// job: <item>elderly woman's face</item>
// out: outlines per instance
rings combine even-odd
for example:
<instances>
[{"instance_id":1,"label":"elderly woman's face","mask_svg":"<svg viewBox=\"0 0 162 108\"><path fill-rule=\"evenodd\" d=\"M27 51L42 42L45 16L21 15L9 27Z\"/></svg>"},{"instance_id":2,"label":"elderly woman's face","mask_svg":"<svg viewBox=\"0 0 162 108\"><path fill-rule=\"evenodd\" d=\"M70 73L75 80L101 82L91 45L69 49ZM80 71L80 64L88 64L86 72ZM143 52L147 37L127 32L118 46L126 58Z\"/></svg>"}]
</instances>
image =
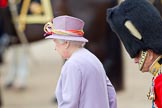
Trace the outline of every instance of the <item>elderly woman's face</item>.
<instances>
[{"instance_id":1,"label":"elderly woman's face","mask_svg":"<svg viewBox=\"0 0 162 108\"><path fill-rule=\"evenodd\" d=\"M61 55L63 59L67 59L67 52L66 45L66 41L64 42L60 41L62 40L53 39L53 40L55 44L55 50Z\"/></svg>"}]
</instances>

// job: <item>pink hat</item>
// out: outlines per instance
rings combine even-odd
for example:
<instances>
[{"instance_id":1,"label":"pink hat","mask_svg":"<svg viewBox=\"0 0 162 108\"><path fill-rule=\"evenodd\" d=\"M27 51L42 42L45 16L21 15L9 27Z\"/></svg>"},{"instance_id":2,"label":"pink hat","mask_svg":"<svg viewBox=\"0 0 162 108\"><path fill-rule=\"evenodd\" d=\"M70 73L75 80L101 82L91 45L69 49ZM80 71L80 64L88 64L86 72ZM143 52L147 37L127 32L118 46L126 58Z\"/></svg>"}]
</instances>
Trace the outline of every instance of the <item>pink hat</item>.
<instances>
[{"instance_id":1,"label":"pink hat","mask_svg":"<svg viewBox=\"0 0 162 108\"><path fill-rule=\"evenodd\" d=\"M57 39L68 40L77 41L88 42L88 40L83 37L84 33L83 31L84 23L83 21L77 18L65 15L61 16L59 16L53 19L52 22L49 22L45 24L44 28L46 39Z\"/></svg>"}]
</instances>

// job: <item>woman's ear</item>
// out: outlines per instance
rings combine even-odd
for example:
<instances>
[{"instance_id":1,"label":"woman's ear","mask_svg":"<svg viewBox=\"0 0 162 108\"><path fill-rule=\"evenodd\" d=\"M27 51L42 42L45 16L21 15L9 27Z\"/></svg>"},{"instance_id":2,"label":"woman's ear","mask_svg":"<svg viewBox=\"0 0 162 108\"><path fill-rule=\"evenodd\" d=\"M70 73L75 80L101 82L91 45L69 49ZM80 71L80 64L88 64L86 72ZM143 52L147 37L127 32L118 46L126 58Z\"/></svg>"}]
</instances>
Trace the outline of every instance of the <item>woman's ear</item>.
<instances>
[{"instance_id":1,"label":"woman's ear","mask_svg":"<svg viewBox=\"0 0 162 108\"><path fill-rule=\"evenodd\" d=\"M69 40L68 42L67 40L65 43L65 49L69 48L70 44Z\"/></svg>"}]
</instances>

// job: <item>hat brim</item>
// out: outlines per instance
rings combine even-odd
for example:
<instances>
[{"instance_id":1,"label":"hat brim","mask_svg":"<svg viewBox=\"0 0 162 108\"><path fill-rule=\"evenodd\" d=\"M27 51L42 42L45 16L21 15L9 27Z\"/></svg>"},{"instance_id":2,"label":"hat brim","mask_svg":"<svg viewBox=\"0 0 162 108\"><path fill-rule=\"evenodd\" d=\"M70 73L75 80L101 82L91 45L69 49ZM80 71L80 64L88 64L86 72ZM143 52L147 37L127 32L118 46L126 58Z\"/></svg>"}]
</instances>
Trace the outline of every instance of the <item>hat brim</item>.
<instances>
[{"instance_id":1,"label":"hat brim","mask_svg":"<svg viewBox=\"0 0 162 108\"><path fill-rule=\"evenodd\" d=\"M47 39L59 39L63 40L76 41L84 42L88 42L88 40L86 38L78 36L70 36L64 35L60 35L52 34L54 35L50 35L44 38Z\"/></svg>"}]
</instances>

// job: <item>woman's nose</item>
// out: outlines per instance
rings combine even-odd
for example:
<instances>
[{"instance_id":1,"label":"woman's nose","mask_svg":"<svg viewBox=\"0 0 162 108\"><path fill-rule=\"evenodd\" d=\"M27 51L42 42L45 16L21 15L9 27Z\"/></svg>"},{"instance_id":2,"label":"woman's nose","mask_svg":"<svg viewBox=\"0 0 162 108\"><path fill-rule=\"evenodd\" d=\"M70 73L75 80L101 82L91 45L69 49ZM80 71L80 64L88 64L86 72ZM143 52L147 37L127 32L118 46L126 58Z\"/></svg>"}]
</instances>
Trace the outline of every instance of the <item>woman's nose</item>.
<instances>
[{"instance_id":1,"label":"woman's nose","mask_svg":"<svg viewBox=\"0 0 162 108\"><path fill-rule=\"evenodd\" d=\"M54 50L56 50L56 47L54 47Z\"/></svg>"}]
</instances>

